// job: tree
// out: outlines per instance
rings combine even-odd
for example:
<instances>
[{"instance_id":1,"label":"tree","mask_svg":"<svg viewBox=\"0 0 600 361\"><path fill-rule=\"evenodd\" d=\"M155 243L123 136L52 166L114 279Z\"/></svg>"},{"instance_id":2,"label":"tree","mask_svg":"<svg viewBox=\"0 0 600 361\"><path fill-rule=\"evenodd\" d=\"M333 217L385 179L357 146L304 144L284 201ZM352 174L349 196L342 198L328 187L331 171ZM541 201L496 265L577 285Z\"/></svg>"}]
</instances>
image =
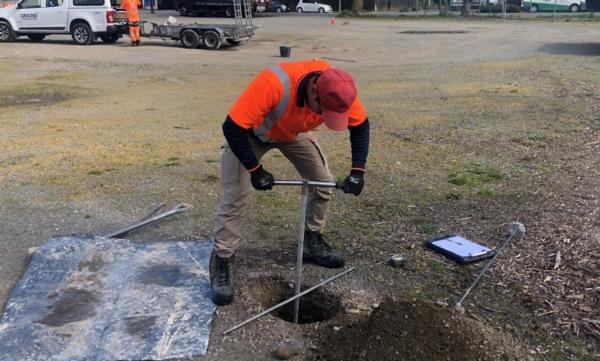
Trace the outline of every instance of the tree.
<instances>
[{"instance_id":1,"label":"tree","mask_svg":"<svg viewBox=\"0 0 600 361\"><path fill-rule=\"evenodd\" d=\"M463 4L461 10L461 16L470 16L471 2L471 0L463 0Z\"/></svg>"},{"instance_id":2,"label":"tree","mask_svg":"<svg viewBox=\"0 0 600 361\"><path fill-rule=\"evenodd\" d=\"M364 1L362 0L353 0L352 9L353 16L354 15L358 15L363 12Z\"/></svg>"}]
</instances>

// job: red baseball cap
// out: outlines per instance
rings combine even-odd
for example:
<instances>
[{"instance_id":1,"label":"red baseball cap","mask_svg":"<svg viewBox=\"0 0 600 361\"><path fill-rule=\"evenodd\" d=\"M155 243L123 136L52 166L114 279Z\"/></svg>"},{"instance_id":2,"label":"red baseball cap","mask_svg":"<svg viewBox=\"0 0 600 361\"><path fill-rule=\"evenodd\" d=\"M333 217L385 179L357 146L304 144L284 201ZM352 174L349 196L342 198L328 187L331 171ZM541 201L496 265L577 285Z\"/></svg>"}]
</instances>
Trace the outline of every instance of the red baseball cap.
<instances>
[{"instance_id":1,"label":"red baseball cap","mask_svg":"<svg viewBox=\"0 0 600 361\"><path fill-rule=\"evenodd\" d=\"M348 116L350 108L357 96L357 92L355 86L352 76L342 70L334 68L330 68L322 72L316 82L316 86L321 108L321 112L325 125L332 130L341 131L348 129Z\"/></svg>"}]
</instances>

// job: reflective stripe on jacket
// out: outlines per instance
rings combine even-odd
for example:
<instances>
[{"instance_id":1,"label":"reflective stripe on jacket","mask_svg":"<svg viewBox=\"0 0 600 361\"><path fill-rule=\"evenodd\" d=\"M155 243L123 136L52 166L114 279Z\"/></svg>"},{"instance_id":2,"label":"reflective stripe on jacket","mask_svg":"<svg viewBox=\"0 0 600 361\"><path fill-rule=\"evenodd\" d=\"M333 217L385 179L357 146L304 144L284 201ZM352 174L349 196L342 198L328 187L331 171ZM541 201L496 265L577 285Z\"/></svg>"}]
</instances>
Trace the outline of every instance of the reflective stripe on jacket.
<instances>
[{"instance_id":1,"label":"reflective stripe on jacket","mask_svg":"<svg viewBox=\"0 0 600 361\"><path fill-rule=\"evenodd\" d=\"M323 71L332 67L329 63L319 60L283 63L264 70L252 81L238 99L229 112L229 116L236 124L245 129L252 128L255 135L264 142L277 142L294 140L299 133L306 132L317 127L323 123L322 116L312 111L306 103L299 106L298 97L304 98L306 94L298 94L298 88L302 80L309 74ZM362 123L366 118L366 113L358 97L357 97L350 110L349 126L356 126Z\"/></svg>"}]
</instances>

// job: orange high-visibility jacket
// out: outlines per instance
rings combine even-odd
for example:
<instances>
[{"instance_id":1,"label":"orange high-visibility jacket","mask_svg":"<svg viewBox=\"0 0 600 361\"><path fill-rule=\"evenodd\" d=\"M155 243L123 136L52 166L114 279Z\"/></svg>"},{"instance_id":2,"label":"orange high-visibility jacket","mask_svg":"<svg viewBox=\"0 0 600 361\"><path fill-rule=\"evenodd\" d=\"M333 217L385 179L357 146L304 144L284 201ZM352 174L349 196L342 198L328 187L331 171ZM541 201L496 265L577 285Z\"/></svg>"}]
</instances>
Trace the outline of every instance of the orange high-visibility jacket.
<instances>
[{"instance_id":1,"label":"orange high-visibility jacket","mask_svg":"<svg viewBox=\"0 0 600 361\"><path fill-rule=\"evenodd\" d=\"M229 112L229 117L239 126L245 129L252 129L255 135L264 142L278 142L295 140L299 133L306 132L317 127L324 122L320 114L314 113L306 103L301 108L297 103L298 97L304 97L306 94L298 94L298 86L304 77L315 72L321 72L332 67L329 63L320 60L285 63L263 70L248 86L235 103ZM366 112L358 96L350 108L349 119L349 126L357 126L364 122L367 116Z\"/></svg>"},{"instance_id":2,"label":"orange high-visibility jacket","mask_svg":"<svg viewBox=\"0 0 600 361\"><path fill-rule=\"evenodd\" d=\"M139 14L138 7L141 3L137 0L122 0L122 2L121 6L126 10L127 16L129 22L139 22L140 19Z\"/></svg>"}]
</instances>

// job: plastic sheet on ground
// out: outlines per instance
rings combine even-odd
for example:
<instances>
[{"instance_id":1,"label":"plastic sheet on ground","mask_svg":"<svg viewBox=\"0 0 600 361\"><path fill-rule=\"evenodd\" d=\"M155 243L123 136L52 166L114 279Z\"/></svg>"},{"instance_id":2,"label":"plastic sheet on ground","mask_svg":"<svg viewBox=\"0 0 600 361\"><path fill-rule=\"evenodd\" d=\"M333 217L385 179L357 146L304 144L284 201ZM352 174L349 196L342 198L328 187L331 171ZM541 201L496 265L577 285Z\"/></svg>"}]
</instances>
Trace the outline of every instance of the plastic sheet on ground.
<instances>
[{"instance_id":1,"label":"plastic sheet on ground","mask_svg":"<svg viewBox=\"0 0 600 361\"><path fill-rule=\"evenodd\" d=\"M212 243L207 241L137 243L119 239L62 237L51 240L34 253L30 265L9 298L4 315L0 319L0 361L59 361L160 360L200 356L206 353L214 306L210 299L208 267Z\"/></svg>"}]
</instances>

